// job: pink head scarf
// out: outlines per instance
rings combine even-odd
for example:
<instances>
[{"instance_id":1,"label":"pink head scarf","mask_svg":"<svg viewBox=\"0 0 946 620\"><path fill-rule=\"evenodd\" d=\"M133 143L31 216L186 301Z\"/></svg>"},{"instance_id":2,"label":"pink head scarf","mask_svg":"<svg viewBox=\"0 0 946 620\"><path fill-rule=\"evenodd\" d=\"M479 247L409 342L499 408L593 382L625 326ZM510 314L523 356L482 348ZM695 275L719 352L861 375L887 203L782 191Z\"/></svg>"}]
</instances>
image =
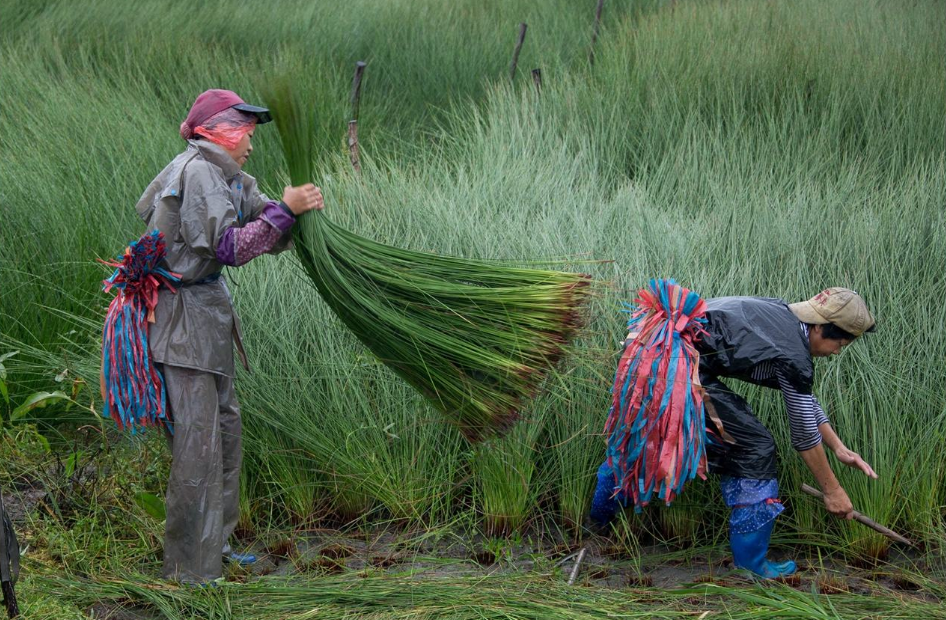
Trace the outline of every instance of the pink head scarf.
<instances>
[{"instance_id":1,"label":"pink head scarf","mask_svg":"<svg viewBox=\"0 0 946 620\"><path fill-rule=\"evenodd\" d=\"M246 133L258 123L266 123L272 120L269 111L265 108L247 104L233 91L218 89L210 89L198 96L190 110L187 117L180 127L180 134L185 139L191 139L195 135L200 135L227 148L234 148Z\"/></svg>"},{"instance_id":2,"label":"pink head scarf","mask_svg":"<svg viewBox=\"0 0 946 620\"><path fill-rule=\"evenodd\" d=\"M228 149L234 149L246 134L253 130L257 123L257 119L251 115L232 108L228 108L216 114L194 128L194 133Z\"/></svg>"}]
</instances>

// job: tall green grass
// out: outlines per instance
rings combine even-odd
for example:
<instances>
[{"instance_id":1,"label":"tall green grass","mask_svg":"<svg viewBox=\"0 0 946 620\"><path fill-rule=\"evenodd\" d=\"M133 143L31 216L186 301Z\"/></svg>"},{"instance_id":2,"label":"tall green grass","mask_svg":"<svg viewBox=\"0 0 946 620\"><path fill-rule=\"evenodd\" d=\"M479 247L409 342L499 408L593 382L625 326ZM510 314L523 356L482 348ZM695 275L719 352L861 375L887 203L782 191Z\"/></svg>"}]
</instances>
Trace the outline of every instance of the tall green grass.
<instances>
[{"instance_id":1,"label":"tall green grass","mask_svg":"<svg viewBox=\"0 0 946 620\"><path fill-rule=\"evenodd\" d=\"M265 15L236 4L196 16L184 3L153 3L132 9L104 0L80 3L10 3L0 33L5 68L0 113L0 327L3 337L45 349L49 358L94 349L94 332L62 317L99 317L108 299L95 293L102 272L91 259L112 254L142 231L131 207L149 180L183 146L175 131L193 97L206 87L230 87L253 98L252 84L288 54L303 55L312 68L298 78L319 91L320 180L332 218L359 234L401 247L467 257L518 261L614 259L592 267L596 278L612 284L593 304L582 348L549 384L553 394L535 403L512 438L474 453L413 393L370 357L306 288L293 260L264 258L231 273L254 371L238 380L246 427L246 519L264 528L276 518L305 523L362 518L432 524L472 510L488 532L552 525L576 528L587 508L604 442L600 436L623 323L620 303L650 276L673 276L705 296L744 294L804 299L826 286L844 284L864 294L880 326L837 359L818 361L817 392L841 438L879 471L877 482L833 464L858 510L935 548L943 546L946 479L941 458L946 399L941 352L946 348L946 263L944 119L946 115L946 28L937 2L677 2L674 6L609 3L593 71L585 63L592 8L581 4L358 2L345 11L289 1ZM741 386L778 441L785 514L776 536L838 548L849 556L883 556L889 544L857 524L835 521L797 488L811 477L791 448L779 395ZM726 517L709 483L682 498L703 527L654 511L640 527L661 537L713 542ZM342 149L351 63L369 60L359 124L365 168L353 174ZM274 131L261 126L249 170L273 196L285 182ZM531 24L519 68L543 67L543 91L505 76L518 21ZM166 18L184 26L156 30Z\"/></svg>"}]
</instances>

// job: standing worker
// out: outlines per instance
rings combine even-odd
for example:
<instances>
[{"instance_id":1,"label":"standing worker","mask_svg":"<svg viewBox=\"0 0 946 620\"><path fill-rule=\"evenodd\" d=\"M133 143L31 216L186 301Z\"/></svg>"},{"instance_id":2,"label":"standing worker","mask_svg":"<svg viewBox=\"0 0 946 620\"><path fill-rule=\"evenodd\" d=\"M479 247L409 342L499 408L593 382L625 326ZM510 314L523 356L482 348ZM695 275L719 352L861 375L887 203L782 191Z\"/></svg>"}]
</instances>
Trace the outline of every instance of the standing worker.
<instances>
[{"instance_id":1,"label":"standing worker","mask_svg":"<svg viewBox=\"0 0 946 620\"><path fill-rule=\"evenodd\" d=\"M259 192L256 180L241 170L252 152L251 140L257 125L271 121L269 110L247 104L232 91L213 89L199 95L179 130L188 145L150 184L135 207L150 231L160 231L167 244L166 268L182 278L176 291L161 288L150 328L150 349L155 366L163 373L171 422L172 462L166 500L167 513L163 565L163 577L187 583L203 583L221 578L223 558L246 563L256 560L253 556L231 552L228 541L238 521L241 456L241 417L234 389L234 343L247 370L239 323L221 270L225 265L237 267L265 253L279 253L291 245L291 228L300 214L324 207L320 189L312 184L285 188L281 202L272 201Z\"/></svg>"},{"instance_id":2,"label":"standing worker","mask_svg":"<svg viewBox=\"0 0 946 620\"><path fill-rule=\"evenodd\" d=\"M720 474L723 500L732 510L729 522L730 541L735 565L766 579L794 574L795 562L773 563L766 557L775 518L784 510L778 498L775 439L756 417L747 401L726 386L720 378L729 377L781 391L786 406L792 443L824 492L825 508L838 517L849 519L853 517L853 505L831 469L823 445L827 445L841 462L875 479L878 475L858 454L848 449L836 434L812 391L814 377L813 358L835 355L861 335L874 330L875 321L862 298L854 291L843 288L828 288L806 302L787 304L780 299L751 297L728 297L706 300L702 335L693 341L699 356L699 375L706 415L706 432L711 438L706 447L709 472ZM600 525L609 522L627 498L617 483L613 459L601 465L590 517Z\"/></svg>"}]
</instances>

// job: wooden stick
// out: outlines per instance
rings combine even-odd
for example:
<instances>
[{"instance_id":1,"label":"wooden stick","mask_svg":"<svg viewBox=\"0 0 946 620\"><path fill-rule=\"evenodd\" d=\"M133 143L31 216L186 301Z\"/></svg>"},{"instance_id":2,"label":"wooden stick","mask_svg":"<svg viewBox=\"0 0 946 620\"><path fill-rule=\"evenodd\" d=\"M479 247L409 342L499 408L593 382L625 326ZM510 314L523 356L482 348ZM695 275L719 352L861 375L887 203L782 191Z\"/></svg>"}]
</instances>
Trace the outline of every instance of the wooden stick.
<instances>
[{"instance_id":1,"label":"wooden stick","mask_svg":"<svg viewBox=\"0 0 946 620\"><path fill-rule=\"evenodd\" d=\"M595 48L600 26L601 16L603 8L604 0L598 0L596 9L595 18L589 55L589 64L594 65Z\"/></svg>"},{"instance_id":2,"label":"wooden stick","mask_svg":"<svg viewBox=\"0 0 946 620\"><path fill-rule=\"evenodd\" d=\"M541 71L538 67L534 69L532 69L531 73L536 90L540 92L541 91L542 81Z\"/></svg>"},{"instance_id":3,"label":"wooden stick","mask_svg":"<svg viewBox=\"0 0 946 620\"><path fill-rule=\"evenodd\" d=\"M350 100L352 108L351 119L355 121L358 117L358 111L360 102L361 88L361 83L366 65L366 63L362 61L357 61L353 80Z\"/></svg>"},{"instance_id":4,"label":"wooden stick","mask_svg":"<svg viewBox=\"0 0 946 620\"><path fill-rule=\"evenodd\" d=\"M877 523L868 517L854 510L853 515L853 519L869 527L895 541L914 546L913 542L884 526ZM822 499L824 497L822 492L808 485L803 483L801 487L802 491L817 498Z\"/></svg>"},{"instance_id":5,"label":"wooden stick","mask_svg":"<svg viewBox=\"0 0 946 620\"><path fill-rule=\"evenodd\" d=\"M573 567L568 581L568 585L573 585L577 577L580 567L582 561L586 553L586 548L583 547L580 551L576 559L575 563Z\"/></svg>"},{"instance_id":6,"label":"wooden stick","mask_svg":"<svg viewBox=\"0 0 946 620\"><path fill-rule=\"evenodd\" d=\"M516 45L514 51L510 68L510 80L514 80L518 62L519 55L525 38L527 27L527 23L519 23L519 33Z\"/></svg>"},{"instance_id":7,"label":"wooden stick","mask_svg":"<svg viewBox=\"0 0 946 620\"><path fill-rule=\"evenodd\" d=\"M348 133L348 144L350 155L350 160L355 171L360 174L361 172L358 141L357 130L357 120L352 120L349 122Z\"/></svg>"}]
</instances>

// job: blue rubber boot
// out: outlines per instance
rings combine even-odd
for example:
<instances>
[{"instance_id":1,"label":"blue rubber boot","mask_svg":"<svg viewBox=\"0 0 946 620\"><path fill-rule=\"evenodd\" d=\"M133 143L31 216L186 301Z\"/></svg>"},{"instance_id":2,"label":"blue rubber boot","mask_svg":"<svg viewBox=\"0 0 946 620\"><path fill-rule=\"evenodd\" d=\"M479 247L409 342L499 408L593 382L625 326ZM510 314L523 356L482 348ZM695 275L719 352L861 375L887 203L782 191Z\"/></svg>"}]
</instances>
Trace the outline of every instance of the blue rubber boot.
<instances>
[{"instance_id":1,"label":"blue rubber boot","mask_svg":"<svg viewBox=\"0 0 946 620\"><path fill-rule=\"evenodd\" d=\"M225 558L232 563L236 563L240 565L249 565L256 562L257 558L254 554L246 553L232 552Z\"/></svg>"},{"instance_id":2,"label":"blue rubber boot","mask_svg":"<svg viewBox=\"0 0 946 620\"><path fill-rule=\"evenodd\" d=\"M254 554L248 553L241 553L233 551L232 550L229 544L226 544L223 549L223 557L225 561L241 565L242 566L250 565L256 562L257 558Z\"/></svg>"},{"instance_id":3,"label":"blue rubber boot","mask_svg":"<svg viewBox=\"0 0 946 620\"><path fill-rule=\"evenodd\" d=\"M616 499L612 497L614 490L614 479L606 462L599 467L597 478L597 484L590 511L590 516L593 523L599 527L603 527L609 524L614 518L622 504Z\"/></svg>"},{"instance_id":4,"label":"blue rubber boot","mask_svg":"<svg viewBox=\"0 0 946 620\"><path fill-rule=\"evenodd\" d=\"M789 576L795 573L797 569L796 563L790 560L782 563L775 563L768 560L767 555L771 534L774 527L774 520L771 520L759 529L745 533L734 533L730 530L730 542L736 567L748 570L760 578L770 579Z\"/></svg>"},{"instance_id":5,"label":"blue rubber boot","mask_svg":"<svg viewBox=\"0 0 946 620\"><path fill-rule=\"evenodd\" d=\"M225 579L221 577L217 579L208 581L198 582L180 582L185 586L198 589L214 589L225 583Z\"/></svg>"}]
</instances>

